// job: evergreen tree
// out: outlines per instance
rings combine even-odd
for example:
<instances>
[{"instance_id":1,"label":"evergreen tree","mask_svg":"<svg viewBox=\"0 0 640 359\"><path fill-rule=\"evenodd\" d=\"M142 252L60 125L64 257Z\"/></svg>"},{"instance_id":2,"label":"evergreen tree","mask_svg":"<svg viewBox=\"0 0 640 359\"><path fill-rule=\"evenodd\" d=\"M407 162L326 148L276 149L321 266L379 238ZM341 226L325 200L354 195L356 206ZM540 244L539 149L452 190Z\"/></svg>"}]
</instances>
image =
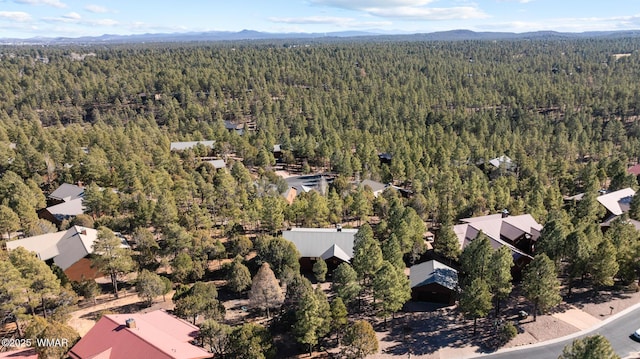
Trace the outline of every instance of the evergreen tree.
<instances>
[{"instance_id":1,"label":"evergreen tree","mask_svg":"<svg viewBox=\"0 0 640 359\"><path fill-rule=\"evenodd\" d=\"M118 298L118 277L131 272L134 268L134 264L129 250L121 247L121 241L116 237L112 231L105 227L100 227L98 230L97 239L94 244L94 252L95 256L93 259L95 265L100 271L110 276L115 296Z\"/></svg>"},{"instance_id":2,"label":"evergreen tree","mask_svg":"<svg viewBox=\"0 0 640 359\"><path fill-rule=\"evenodd\" d=\"M385 241L382 245L382 249L383 259L391 263L397 268L403 272L406 266L404 262L402 253L398 239L395 234L391 234L390 238Z\"/></svg>"},{"instance_id":3,"label":"evergreen tree","mask_svg":"<svg viewBox=\"0 0 640 359\"><path fill-rule=\"evenodd\" d=\"M228 270L227 281L227 285L230 290L237 293L241 292L245 290L250 287L252 282L251 275L248 268L242 263L243 259L239 256L236 256L229 266Z\"/></svg>"},{"instance_id":4,"label":"evergreen tree","mask_svg":"<svg viewBox=\"0 0 640 359\"><path fill-rule=\"evenodd\" d=\"M567 226L561 217L556 214L552 214L552 215L543 228L539 237L536 243L536 247L535 249L536 253L544 253L557 264L565 256L566 244L568 232Z\"/></svg>"},{"instance_id":5,"label":"evergreen tree","mask_svg":"<svg viewBox=\"0 0 640 359\"><path fill-rule=\"evenodd\" d=\"M217 289L214 283L196 282L193 286L182 289L175 292L173 299L176 306L175 311L178 316L186 319L190 319L195 326L197 318L201 315L205 318L218 320L224 318L225 308L217 299L218 295Z\"/></svg>"},{"instance_id":6,"label":"evergreen tree","mask_svg":"<svg viewBox=\"0 0 640 359\"><path fill-rule=\"evenodd\" d=\"M337 345L339 345L341 336L347 326L348 322L348 312L346 307L341 297L336 297L331 303L330 307L331 313L331 330L335 333Z\"/></svg>"},{"instance_id":7,"label":"evergreen tree","mask_svg":"<svg viewBox=\"0 0 640 359\"><path fill-rule=\"evenodd\" d=\"M572 344L567 345L563 350L563 352L558 359L619 359L620 357L616 354L609 341L603 335L594 335L579 339L574 340Z\"/></svg>"},{"instance_id":8,"label":"evergreen tree","mask_svg":"<svg viewBox=\"0 0 640 359\"><path fill-rule=\"evenodd\" d=\"M258 324L251 323L247 323L234 329L230 336L229 347L230 357L235 358L258 359L271 359L275 357L276 353L272 338L268 330L264 327Z\"/></svg>"},{"instance_id":9,"label":"evergreen tree","mask_svg":"<svg viewBox=\"0 0 640 359\"><path fill-rule=\"evenodd\" d=\"M514 265L511 251L507 246L503 246L493 252L491 258L491 263L489 270L488 283L490 287L490 291L493 295L495 303L494 305L496 317L498 316L500 308L500 301L506 299L512 291L513 286L511 282L512 280L511 269Z\"/></svg>"},{"instance_id":10,"label":"evergreen tree","mask_svg":"<svg viewBox=\"0 0 640 359\"><path fill-rule=\"evenodd\" d=\"M374 330L370 323L364 320L360 320L355 322L347 328L343 341L343 354L350 359L359 359L377 353L379 347L377 338Z\"/></svg>"},{"instance_id":11,"label":"evergreen tree","mask_svg":"<svg viewBox=\"0 0 640 359\"><path fill-rule=\"evenodd\" d=\"M614 277L618 272L619 266L616 260L617 253L616 249L610 240L605 239L601 242L589 261L591 278L595 287L598 288L602 286L610 286L614 284Z\"/></svg>"},{"instance_id":12,"label":"evergreen tree","mask_svg":"<svg viewBox=\"0 0 640 359\"><path fill-rule=\"evenodd\" d=\"M562 298L559 293L560 285L555 268L555 264L544 254L539 254L525 267L523 275L522 286L526 298L533 303L534 307L533 312L534 320L536 322L538 310L544 312L560 303Z\"/></svg>"},{"instance_id":13,"label":"evergreen tree","mask_svg":"<svg viewBox=\"0 0 640 359\"><path fill-rule=\"evenodd\" d=\"M477 319L485 317L488 314L492 307L491 302L491 294L488 285L484 279L478 277L473 279L467 287L462 292L459 303L460 310L468 317L474 319L474 326L473 335L476 336L477 323Z\"/></svg>"},{"instance_id":14,"label":"evergreen tree","mask_svg":"<svg viewBox=\"0 0 640 359\"><path fill-rule=\"evenodd\" d=\"M458 239L453 230L452 226L446 223L442 225L434 242L434 251L438 254L448 259L450 263L450 265L452 261L457 261L461 253L460 244Z\"/></svg>"},{"instance_id":15,"label":"evergreen tree","mask_svg":"<svg viewBox=\"0 0 640 359\"><path fill-rule=\"evenodd\" d=\"M388 261L384 261L382 266L374 276L373 281L374 298L378 300L379 315L385 318L385 325L387 316L396 312L401 309L406 302L411 298L411 290L409 280L402 269L396 267Z\"/></svg>"},{"instance_id":16,"label":"evergreen tree","mask_svg":"<svg viewBox=\"0 0 640 359\"><path fill-rule=\"evenodd\" d=\"M141 298L145 299L147 305L150 306L155 298L163 294L165 287L162 277L155 273L151 272L147 270L143 270L138 276L136 282L136 290Z\"/></svg>"},{"instance_id":17,"label":"evergreen tree","mask_svg":"<svg viewBox=\"0 0 640 359\"><path fill-rule=\"evenodd\" d=\"M358 276L363 282L365 286L368 286L369 280L378 270L382 265L383 259L382 252L378 243L373 237L373 232L369 224L364 224L357 232L354 239L354 255L352 261L353 267L358 274Z\"/></svg>"},{"instance_id":18,"label":"evergreen tree","mask_svg":"<svg viewBox=\"0 0 640 359\"><path fill-rule=\"evenodd\" d=\"M321 258L318 258L318 259L314 264L312 269L315 277L318 282L324 282L326 278L326 275L328 270L326 262Z\"/></svg>"},{"instance_id":19,"label":"evergreen tree","mask_svg":"<svg viewBox=\"0 0 640 359\"><path fill-rule=\"evenodd\" d=\"M463 284L472 282L474 279L479 278L487 279L493 250L488 237L484 233L480 232L476 238L462 251L460 258L461 269L464 276Z\"/></svg>"},{"instance_id":20,"label":"evergreen tree","mask_svg":"<svg viewBox=\"0 0 640 359\"><path fill-rule=\"evenodd\" d=\"M225 357L230 351L230 337L232 330L230 326L220 323L213 319L208 319L199 325L200 331L199 329L198 337L202 342L204 347L216 356Z\"/></svg>"},{"instance_id":21,"label":"evergreen tree","mask_svg":"<svg viewBox=\"0 0 640 359\"><path fill-rule=\"evenodd\" d=\"M357 273L355 271L348 263L342 263L334 270L333 275L332 290L348 305L354 301L358 296L362 288L358 283Z\"/></svg>"}]
</instances>

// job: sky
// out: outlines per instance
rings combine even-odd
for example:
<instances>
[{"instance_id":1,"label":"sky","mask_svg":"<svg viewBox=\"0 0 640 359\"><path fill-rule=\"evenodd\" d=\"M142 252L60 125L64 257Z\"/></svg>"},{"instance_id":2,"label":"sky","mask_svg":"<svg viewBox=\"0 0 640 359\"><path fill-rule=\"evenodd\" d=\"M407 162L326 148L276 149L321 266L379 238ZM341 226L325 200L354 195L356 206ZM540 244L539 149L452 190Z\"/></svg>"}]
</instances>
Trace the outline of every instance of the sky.
<instances>
[{"instance_id":1,"label":"sky","mask_svg":"<svg viewBox=\"0 0 640 359\"><path fill-rule=\"evenodd\" d=\"M640 29L640 0L381 0L125 0L88 0L0 0L0 38L64 37L97 36L105 34L128 34L214 31L240 31L245 29L269 32L295 32L318 33L341 31L375 31L389 33L419 33L463 29L478 31L495 31L522 32L546 30L569 32Z\"/></svg>"}]
</instances>

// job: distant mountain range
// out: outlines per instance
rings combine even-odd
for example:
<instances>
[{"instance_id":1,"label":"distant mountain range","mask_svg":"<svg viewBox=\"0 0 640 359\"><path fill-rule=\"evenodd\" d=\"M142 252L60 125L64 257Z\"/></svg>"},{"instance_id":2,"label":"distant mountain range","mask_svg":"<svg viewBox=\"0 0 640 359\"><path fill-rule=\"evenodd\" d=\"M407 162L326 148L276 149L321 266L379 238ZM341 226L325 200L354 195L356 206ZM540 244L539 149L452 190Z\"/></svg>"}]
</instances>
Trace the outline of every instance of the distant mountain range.
<instances>
[{"instance_id":1,"label":"distant mountain range","mask_svg":"<svg viewBox=\"0 0 640 359\"><path fill-rule=\"evenodd\" d=\"M203 42L226 41L256 40L321 39L330 40L350 38L359 40L412 41L452 41L475 40L504 40L527 39L554 39L640 37L640 30L571 33L550 31L542 31L521 33L503 32L476 32L468 30L456 30L428 33L404 34L391 34L381 31L351 31L320 33L272 33L249 30L243 30L238 32L215 31L203 32L169 33L126 35L105 35L93 37L79 37L75 38L63 37L39 37L23 39L0 38L0 44L28 45L39 44L111 44L136 43L187 42Z\"/></svg>"}]
</instances>

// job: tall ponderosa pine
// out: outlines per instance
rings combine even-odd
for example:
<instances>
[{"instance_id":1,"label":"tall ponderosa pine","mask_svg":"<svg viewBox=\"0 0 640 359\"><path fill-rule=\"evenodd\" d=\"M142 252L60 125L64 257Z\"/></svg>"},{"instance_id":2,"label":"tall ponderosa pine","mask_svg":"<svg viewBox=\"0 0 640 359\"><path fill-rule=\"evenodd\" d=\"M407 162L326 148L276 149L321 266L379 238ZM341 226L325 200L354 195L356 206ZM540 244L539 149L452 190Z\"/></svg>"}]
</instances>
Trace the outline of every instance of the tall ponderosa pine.
<instances>
[{"instance_id":1,"label":"tall ponderosa pine","mask_svg":"<svg viewBox=\"0 0 640 359\"><path fill-rule=\"evenodd\" d=\"M111 230L105 227L100 227L98 230L97 239L94 244L94 263L100 271L110 276L115 296L118 297L118 277L131 272L134 268L134 263L131 256L131 250L121 247L122 244L119 238L117 238Z\"/></svg>"},{"instance_id":2,"label":"tall ponderosa pine","mask_svg":"<svg viewBox=\"0 0 640 359\"><path fill-rule=\"evenodd\" d=\"M472 282L474 279L479 278L487 279L490 263L491 265L491 256L493 251L488 237L484 233L480 232L476 238L462 251L460 258L461 269L464 276L463 284Z\"/></svg>"},{"instance_id":3,"label":"tall ponderosa pine","mask_svg":"<svg viewBox=\"0 0 640 359\"><path fill-rule=\"evenodd\" d=\"M362 289L362 288L358 282L358 276L354 269L347 263L342 263L334 270L333 275L332 290L348 305L352 303L359 295Z\"/></svg>"},{"instance_id":4,"label":"tall ponderosa pine","mask_svg":"<svg viewBox=\"0 0 640 359\"><path fill-rule=\"evenodd\" d=\"M549 259L545 254L540 254L534 257L533 261L526 266L524 270L522 282L522 288L527 299L533 303L533 309L534 321L536 320L538 311L544 312L560 303L562 299L560 295L560 284L557 275L554 262Z\"/></svg>"},{"instance_id":5,"label":"tall ponderosa pine","mask_svg":"<svg viewBox=\"0 0 640 359\"><path fill-rule=\"evenodd\" d=\"M401 309L404 305L411 297L411 290L409 280L402 269L399 269L388 261L384 261L382 266L375 275L373 279L373 284L374 298L378 300L377 305L379 309L378 314L384 318L386 323L386 319L389 314L393 314Z\"/></svg>"},{"instance_id":6,"label":"tall ponderosa pine","mask_svg":"<svg viewBox=\"0 0 640 359\"><path fill-rule=\"evenodd\" d=\"M453 230L451 223L444 223L441 227L435 239L434 244L434 251L438 254L449 260L449 265L453 261L457 261L461 253L460 245L459 241Z\"/></svg>"},{"instance_id":7,"label":"tall ponderosa pine","mask_svg":"<svg viewBox=\"0 0 640 359\"><path fill-rule=\"evenodd\" d=\"M514 266L512 252L508 247L503 246L493 252L491 258L491 263L489 270L488 283L495 302L494 304L496 317L498 316L500 308L500 302L508 297L512 290L513 286L511 282L512 281L511 268Z\"/></svg>"},{"instance_id":8,"label":"tall ponderosa pine","mask_svg":"<svg viewBox=\"0 0 640 359\"><path fill-rule=\"evenodd\" d=\"M489 289L489 286L484 279L477 277L471 281L469 285L464 288L460 298L459 305L461 311L468 317L474 320L473 331L473 335L476 336L477 323L477 319L485 317L488 314L492 307L491 300L491 293Z\"/></svg>"},{"instance_id":9,"label":"tall ponderosa pine","mask_svg":"<svg viewBox=\"0 0 640 359\"><path fill-rule=\"evenodd\" d=\"M598 246L591 258L589 262L591 278L595 287L598 288L602 286L610 286L614 284L614 277L618 272L619 266L616 260L617 254L617 250L610 240L604 239Z\"/></svg>"}]
</instances>

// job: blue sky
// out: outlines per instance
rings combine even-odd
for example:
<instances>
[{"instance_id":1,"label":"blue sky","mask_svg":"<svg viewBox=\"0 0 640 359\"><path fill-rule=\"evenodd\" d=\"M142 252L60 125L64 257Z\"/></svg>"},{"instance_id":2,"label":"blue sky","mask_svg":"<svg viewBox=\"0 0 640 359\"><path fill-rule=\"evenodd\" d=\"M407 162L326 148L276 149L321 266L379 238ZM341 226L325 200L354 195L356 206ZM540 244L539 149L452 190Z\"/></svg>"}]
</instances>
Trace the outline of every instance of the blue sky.
<instances>
[{"instance_id":1,"label":"blue sky","mask_svg":"<svg viewBox=\"0 0 640 359\"><path fill-rule=\"evenodd\" d=\"M543 30L578 32L582 31L640 29L640 0L418 0L166 0L113 0L109 1L95 0L86 1L70 0L0 0L0 37L29 38L39 36L96 36L104 34L128 34L200 31L239 31L245 29L272 32L325 32L355 30L380 30L390 32L428 32L458 29L468 29L476 31L504 31L521 32Z\"/></svg>"}]
</instances>

